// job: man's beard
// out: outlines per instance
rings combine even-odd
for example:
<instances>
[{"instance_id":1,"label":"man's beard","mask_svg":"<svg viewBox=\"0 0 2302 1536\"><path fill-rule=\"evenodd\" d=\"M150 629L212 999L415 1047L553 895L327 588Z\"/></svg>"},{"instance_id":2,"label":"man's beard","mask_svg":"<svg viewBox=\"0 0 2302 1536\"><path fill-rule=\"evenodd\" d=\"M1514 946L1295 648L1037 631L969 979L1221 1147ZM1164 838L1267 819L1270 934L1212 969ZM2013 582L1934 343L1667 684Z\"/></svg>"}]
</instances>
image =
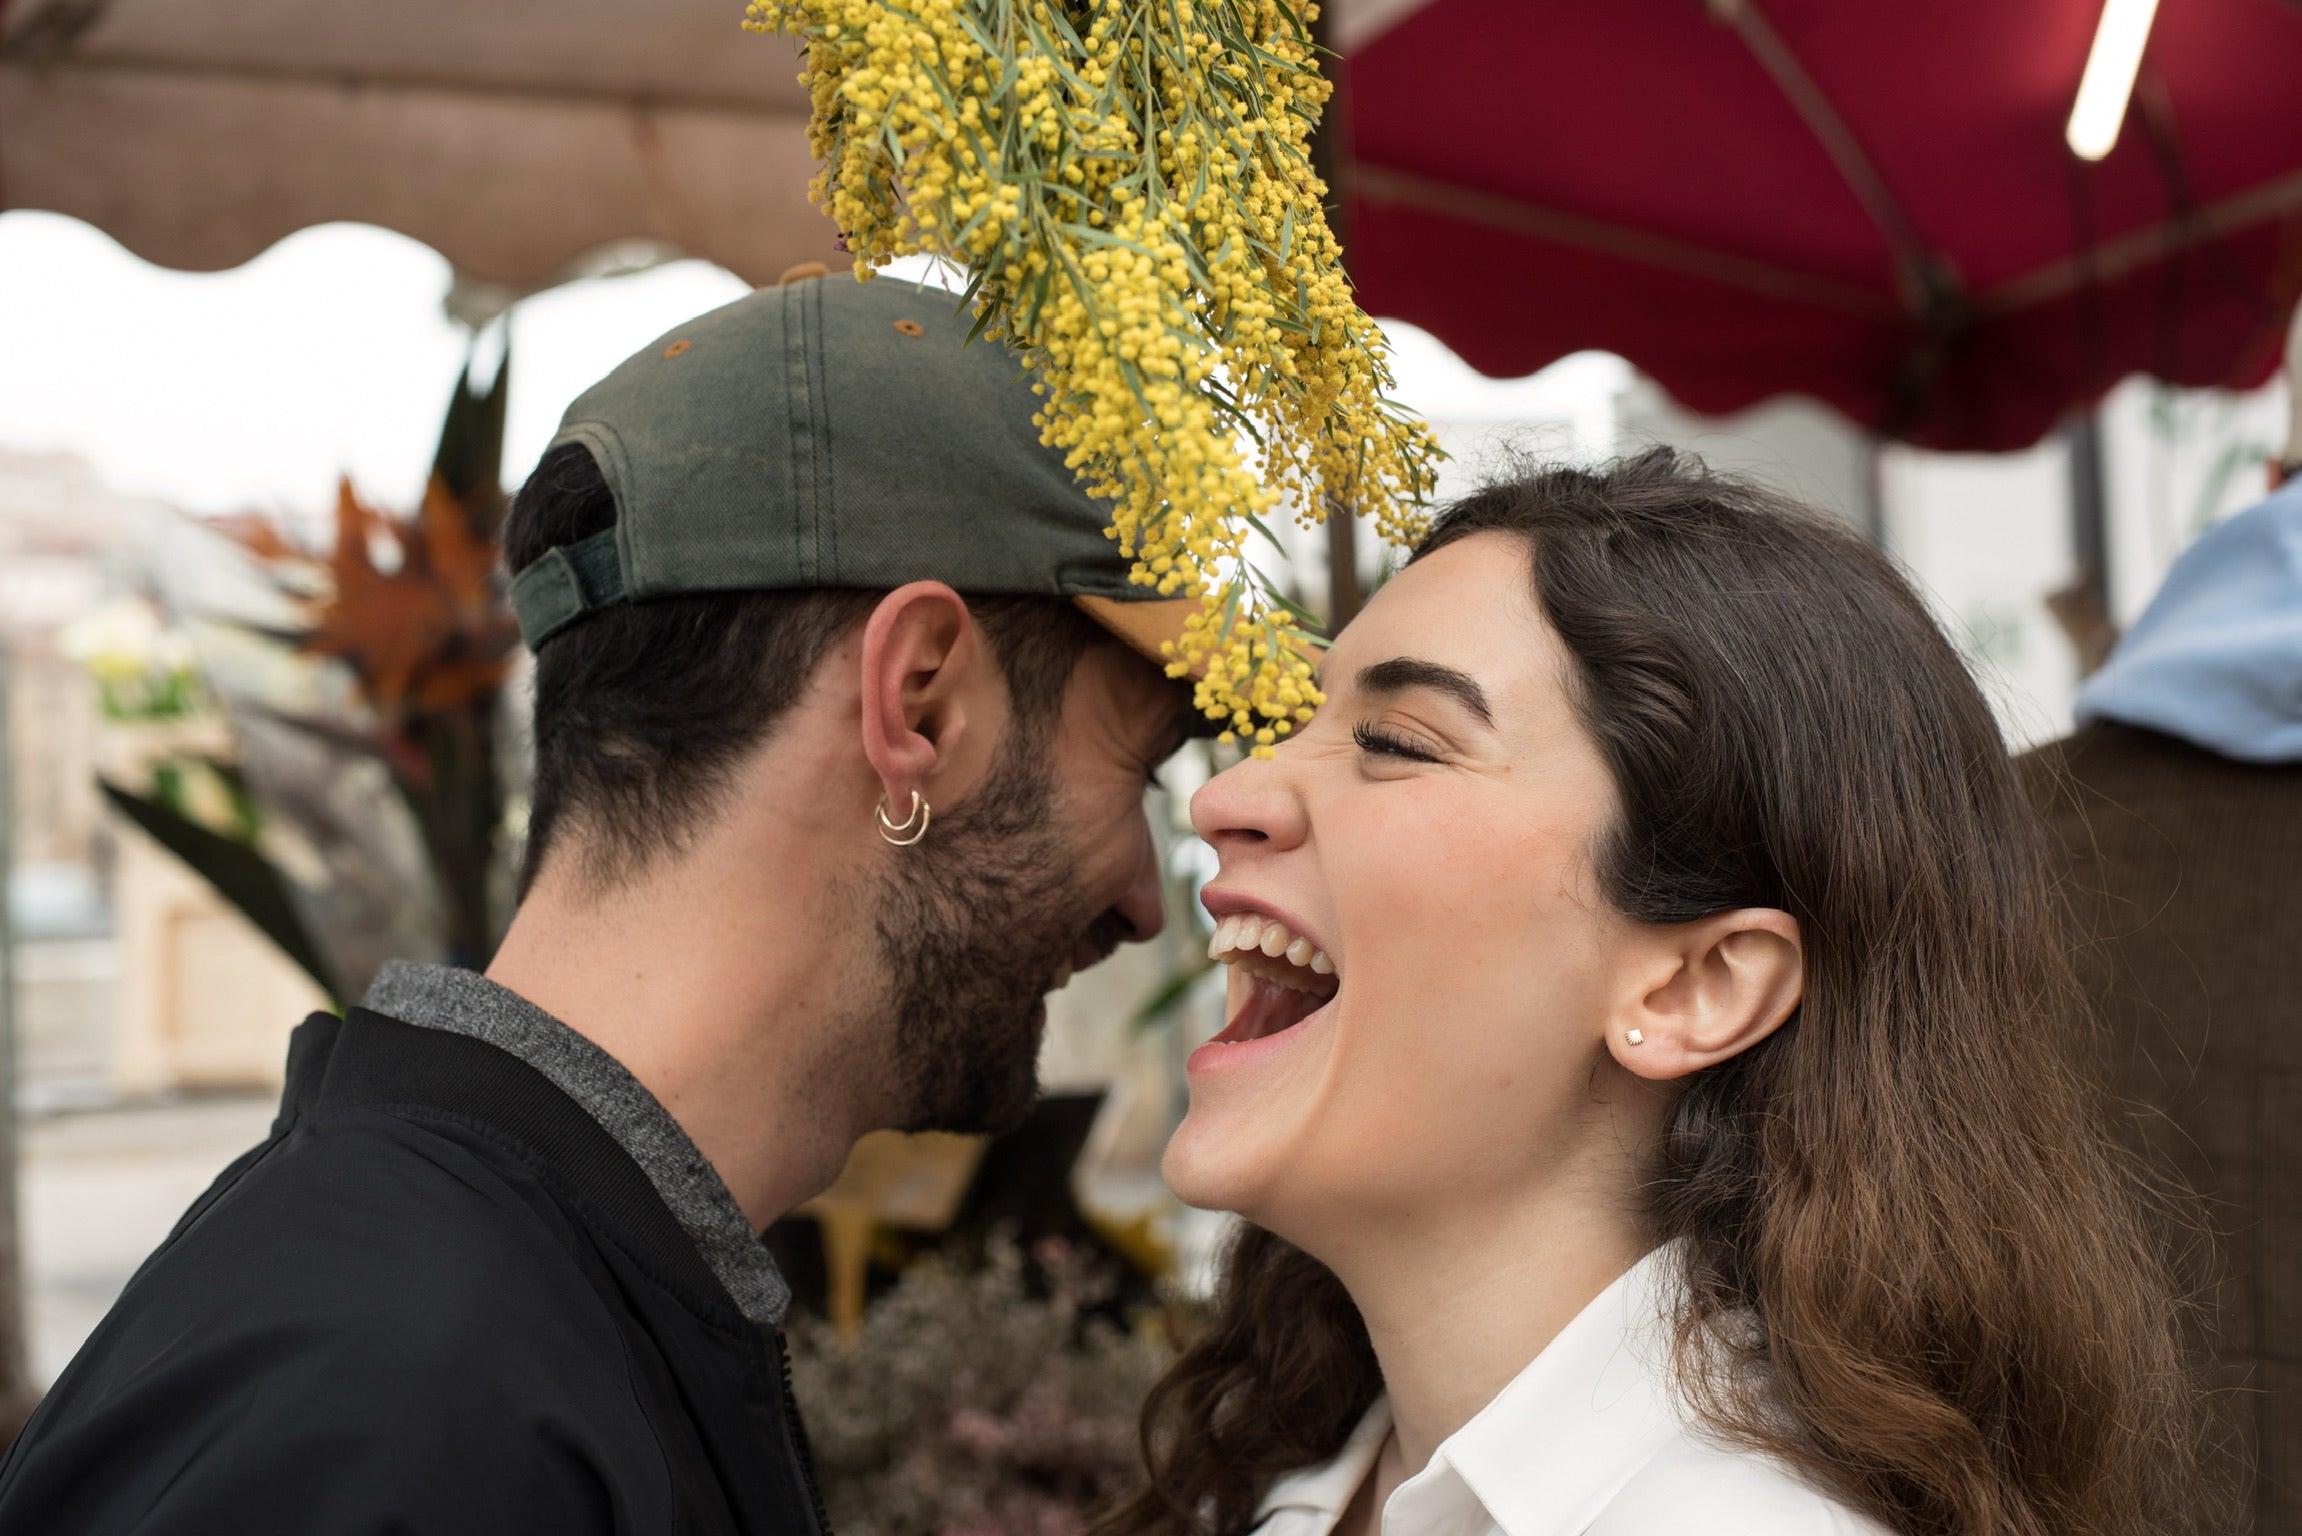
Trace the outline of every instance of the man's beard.
<instances>
[{"instance_id":1,"label":"man's beard","mask_svg":"<svg viewBox=\"0 0 2302 1536\"><path fill-rule=\"evenodd\" d=\"M1037 1097L1037 1058L1045 1025L1045 991L1083 936L1079 914L1084 903L1053 814L1053 785L1041 752L1020 733L1011 734L985 782L968 802L934 821L929 835L916 847L899 850L879 895L875 922L887 983L884 1018L891 1016L897 1123L901 1129L994 1133L1019 1125ZM1105 953L1126 936L1117 913L1106 913L1084 932Z\"/></svg>"}]
</instances>

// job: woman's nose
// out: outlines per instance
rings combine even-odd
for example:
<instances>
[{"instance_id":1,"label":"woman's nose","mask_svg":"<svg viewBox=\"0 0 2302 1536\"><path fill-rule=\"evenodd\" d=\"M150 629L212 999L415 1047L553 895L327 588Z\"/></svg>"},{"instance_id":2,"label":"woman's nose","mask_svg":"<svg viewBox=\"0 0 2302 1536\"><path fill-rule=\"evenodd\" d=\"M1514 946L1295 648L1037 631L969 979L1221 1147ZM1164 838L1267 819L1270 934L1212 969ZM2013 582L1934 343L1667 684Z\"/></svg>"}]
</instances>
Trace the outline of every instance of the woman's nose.
<instances>
[{"instance_id":1,"label":"woman's nose","mask_svg":"<svg viewBox=\"0 0 2302 1536\"><path fill-rule=\"evenodd\" d=\"M1192 823L1199 835L1225 857L1256 847L1275 852L1300 845L1308 833L1306 810L1283 757L1276 759L1247 758L1207 782L1194 794L1191 804Z\"/></svg>"}]
</instances>

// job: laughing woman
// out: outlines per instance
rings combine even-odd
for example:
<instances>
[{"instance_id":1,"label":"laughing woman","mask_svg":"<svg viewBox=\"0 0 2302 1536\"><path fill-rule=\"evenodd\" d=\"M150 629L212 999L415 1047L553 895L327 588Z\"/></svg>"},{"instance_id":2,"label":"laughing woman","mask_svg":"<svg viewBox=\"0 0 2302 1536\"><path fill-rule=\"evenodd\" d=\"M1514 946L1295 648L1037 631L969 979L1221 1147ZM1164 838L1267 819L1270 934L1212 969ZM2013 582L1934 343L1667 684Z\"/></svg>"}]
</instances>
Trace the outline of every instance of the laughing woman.
<instances>
[{"instance_id":1,"label":"laughing woman","mask_svg":"<svg viewBox=\"0 0 2302 1536\"><path fill-rule=\"evenodd\" d=\"M1326 656L1324 709L1271 760L1244 762L1199 792L1193 818L1222 861L1205 897L1229 971L1229 1027L1191 1060L1191 1106L1165 1164L1181 1197L1247 1217L1210 1325L1146 1407L1147 1486L1097 1536L1573 1536L1738 1536L1887 1531L1913 1536L2142 1536L2201 1520L2199 1413L2176 1337L2177 1308L2141 1210L2070 1069L2076 1020L2024 805L1987 705L1919 601L1886 560L1836 526L1660 451L1595 472L1551 470L1490 489L1453 509Z\"/></svg>"}]
</instances>

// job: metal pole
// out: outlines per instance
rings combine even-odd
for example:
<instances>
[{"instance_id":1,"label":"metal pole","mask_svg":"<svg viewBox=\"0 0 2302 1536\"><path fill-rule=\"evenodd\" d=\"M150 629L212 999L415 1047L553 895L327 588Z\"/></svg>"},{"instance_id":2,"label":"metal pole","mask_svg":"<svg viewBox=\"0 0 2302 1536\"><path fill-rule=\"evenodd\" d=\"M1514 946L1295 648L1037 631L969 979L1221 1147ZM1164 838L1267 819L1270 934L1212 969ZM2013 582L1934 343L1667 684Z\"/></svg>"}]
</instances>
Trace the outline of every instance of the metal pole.
<instances>
[{"instance_id":1,"label":"metal pole","mask_svg":"<svg viewBox=\"0 0 2302 1536\"><path fill-rule=\"evenodd\" d=\"M2071 491L2071 543L2077 583L2108 618L2111 613L2110 560L2106 479L2099 413L2089 408L2077 416L2067 428Z\"/></svg>"},{"instance_id":2,"label":"metal pole","mask_svg":"<svg viewBox=\"0 0 2302 1536\"><path fill-rule=\"evenodd\" d=\"M1888 550L1891 536L1884 484L1884 441L1876 431L1861 432L1859 452L1861 529L1874 548Z\"/></svg>"},{"instance_id":3,"label":"metal pole","mask_svg":"<svg viewBox=\"0 0 2302 1536\"><path fill-rule=\"evenodd\" d=\"M1347 257L1349 240L1347 114L1341 81L1336 80L1334 90L1314 130L1310 147L1314 170L1327 185L1327 214L1338 245ZM1327 510L1328 628L1331 635L1350 622L1364 603L1356 547L1356 509L1330 500ZM1332 46L1331 5L1323 6L1311 25L1314 44L1323 50ZM1322 68L1334 79L1332 56L1322 58Z\"/></svg>"},{"instance_id":4,"label":"metal pole","mask_svg":"<svg viewBox=\"0 0 2302 1536\"><path fill-rule=\"evenodd\" d=\"M17 961L11 894L15 843L15 801L11 678L12 654L6 637L0 634L0 1442L13 1438L35 1402L28 1372L18 1218L18 1130L16 1109Z\"/></svg>"},{"instance_id":5,"label":"metal pole","mask_svg":"<svg viewBox=\"0 0 2302 1536\"><path fill-rule=\"evenodd\" d=\"M1364 601L1357 565L1356 540L1356 516L1350 507L1331 502L1327 523L1328 541L1327 549L1329 594L1328 634L1337 633L1355 617Z\"/></svg>"},{"instance_id":6,"label":"metal pole","mask_svg":"<svg viewBox=\"0 0 2302 1536\"><path fill-rule=\"evenodd\" d=\"M2081 677L2090 674L2103 664L2119 636L2111 601L2111 548L2104 455L2098 414L2090 410L2075 417L2063 431L2068 457L2070 488L2070 544L2074 570L2070 585L2048 597L2048 606L2074 647Z\"/></svg>"}]
</instances>

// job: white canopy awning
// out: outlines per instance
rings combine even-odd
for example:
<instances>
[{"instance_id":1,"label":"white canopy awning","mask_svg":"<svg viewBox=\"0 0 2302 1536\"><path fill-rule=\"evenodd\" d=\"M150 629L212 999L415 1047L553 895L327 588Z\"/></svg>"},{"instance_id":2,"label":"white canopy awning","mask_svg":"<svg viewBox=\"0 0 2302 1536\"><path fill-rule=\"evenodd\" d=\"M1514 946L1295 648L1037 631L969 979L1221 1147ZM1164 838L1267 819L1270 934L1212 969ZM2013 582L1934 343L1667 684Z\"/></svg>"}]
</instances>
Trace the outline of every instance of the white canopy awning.
<instances>
[{"instance_id":1,"label":"white canopy awning","mask_svg":"<svg viewBox=\"0 0 2302 1536\"><path fill-rule=\"evenodd\" d=\"M151 262L190 270L236 266L304 226L343 219L383 225L430 244L467 276L523 290L545 285L600 248L635 239L662 242L764 283L804 260L841 261L831 223L808 202L807 104L792 43L742 31L739 0L0 0L0 207L59 211L96 225Z\"/></svg>"}]
</instances>

